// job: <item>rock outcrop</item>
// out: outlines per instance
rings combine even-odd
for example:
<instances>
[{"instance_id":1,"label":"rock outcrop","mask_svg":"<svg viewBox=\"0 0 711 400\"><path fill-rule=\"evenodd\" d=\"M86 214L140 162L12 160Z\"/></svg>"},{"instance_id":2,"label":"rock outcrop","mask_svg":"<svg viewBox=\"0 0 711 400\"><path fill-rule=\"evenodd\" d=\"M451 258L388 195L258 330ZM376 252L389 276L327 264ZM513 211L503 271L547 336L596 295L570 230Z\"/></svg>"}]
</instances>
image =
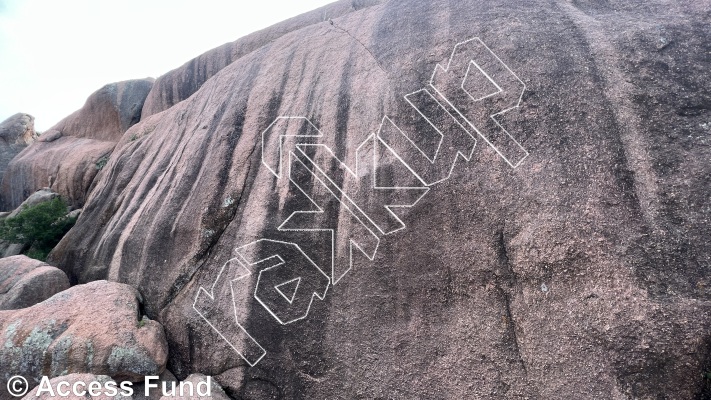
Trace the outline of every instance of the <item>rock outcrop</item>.
<instances>
[{"instance_id":1,"label":"rock outcrop","mask_svg":"<svg viewBox=\"0 0 711 400\"><path fill-rule=\"evenodd\" d=\"M0 139L4 144L27 145L31 144L37 137L34 127L34 117L28 114L18 113L0 123Z\"/></svg>"},{"instance_id":2,"label":"rock outcrop","mask_svg":"<svg viewBox=\"0 0 711 400\"><path fill-rule=\"evenodd\" d=\"M0 178L3 175L8 165L13 158L36 139L37 135L34 129L34 117L28 114L19 113L12 116L0 123Z\"/></svg>"},{"instance_id":3,"label":"rock outcrop","mask_svg":"<svg viewBox=\"0 0 711 400\"><path fill-rule=\"evenodd\" d=\"M697 398L710 395L704 374L711 362L710 202L711 116L710 2L630 1L388 1L278 35L236 58L223 47L159 80L141 122L128 130L95 183L78 223L51 254L49 259L81 283L104 278L132 284L145 295L146 314L166 326L171 371L180 379L197 372L214 376L233 398L515 398L554 399Z\"/></svg>"},{"instance_id":4,"label":"rock outcrop","mask_svg":"<svg viewBox=\"0 0 711 400\"><path fill-rule=\"evenodd\" d=\"M64 272L43 262L35 260L23 255L18 255L0 259L0 310L10 310L24 308L37 304L70 287L69 280Z\"/></svg>"},{"instance_id":5,"label":"rock outcrop","mask_svg":"<svg viewBox=\"0 0 711 400\"><path fill-rule=\"evenodd\" d=\"M10 210L18 206L29 194L42 187L50 187L68 200L72 206L81 207L95 176L102 168L114 147L126 130L140 120L143 103L153 84L153 79L142 79L108 84L91 95L83 107L48 130L36 141L25 149L10 162L2 179L0 190L0 210Z\"/></svg>"},{"instance_id":6,"label":"rock outcrop","mask_svg":"<svg viewBox=\"0 0 711 400\"><path fill-rule=\"evenodd\" d=\"M0 311L0 341L4 344L0 349L0 382L4 388L8 379L15 375L24 376L34 388L40 381L42 376L56 377L76 373L89 373L97 375L107 375L117 380L142 380L145 375L158 375L164 370L167 357L167 345L161 324L141 316L139 293L128 285L103 281L96 282L75 286L31 307L13 311Z\"/></svg>"}]
</instances>

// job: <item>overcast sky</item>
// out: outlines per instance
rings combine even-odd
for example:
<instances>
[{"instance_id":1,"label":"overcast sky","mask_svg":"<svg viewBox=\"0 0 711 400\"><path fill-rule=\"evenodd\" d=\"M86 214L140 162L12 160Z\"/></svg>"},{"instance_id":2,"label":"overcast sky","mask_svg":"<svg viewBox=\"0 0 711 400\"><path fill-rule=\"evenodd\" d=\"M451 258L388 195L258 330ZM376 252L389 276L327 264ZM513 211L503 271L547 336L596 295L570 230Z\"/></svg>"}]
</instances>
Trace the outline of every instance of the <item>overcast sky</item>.
<instances>
[{"instance_id":1,"label":"overcast sky","mask_svg":"<svg viewBox=\"0 0 711 400\"><path fill-rule=\"evenodd\" d=\"M160 76L208 50L278 22L329 3L334 0L263 0L239 1L126 0L116 1L77 0L0 0L0 122L19 111L34 115L37 130L43 131L80 107L91 93L108 83L130 79Z\"/></svg>"}]
</instances>

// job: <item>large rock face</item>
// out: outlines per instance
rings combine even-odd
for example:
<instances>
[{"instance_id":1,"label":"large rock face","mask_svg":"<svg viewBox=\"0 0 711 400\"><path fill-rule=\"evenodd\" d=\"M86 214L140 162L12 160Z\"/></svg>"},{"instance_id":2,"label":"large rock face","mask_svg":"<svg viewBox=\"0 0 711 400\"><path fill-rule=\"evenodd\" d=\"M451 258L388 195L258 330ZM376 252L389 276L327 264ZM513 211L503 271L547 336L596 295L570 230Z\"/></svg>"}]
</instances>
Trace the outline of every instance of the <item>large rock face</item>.
<instances>
[{"instance_id":1,"label":"large rock face","mask_svg":"<svg viewBox=\"0 0 711 400\"><path fill-rule=\"evenodd\" d=\"M250 53L259 49L284 35L310 25L321 23L359 9L379 3L383 0L342 0L282 22L271 27L246 36L234 42L228 43L205 53L188 62L184 65L158 78L145 101L142 111L142 119L165 110L194 94L206 81L222 69L236 60Z\"/></svg>"},{"instance_id":2,"label":"large rock face","mask_svg":"<svg viewBox=\"0 0 711 400\"><path fill-rule=\"evenodd\" d=\"M626 1L412 1L389 1L281 35L230 63L216 52L206 54L204 63L229 64L211 77L183 68L186 79L205 80L192 96L128 129L95 184L80 220L49 258L81 282L107 278L135 285L145 295L147 314L165 324L170 348L170 369L181 379L194 372L213 375L233 398L517 398L560 399L697 398L710 394L703 374L711 363L710 201L711 167L711 71L710 2ZM155 111L176 103L166 92L158 92Z\"/></svg>"},{"instance_id":3,"label":"large rock face","mask_svg":"<svg viewBox=\"0 0 711 400\"><path fill-rule=\"evenodd\" d=\"M82 207L92 182L97 173L101 169L116 143L127 129L140 120L144 101L153 84L153 79L142 79L108 84L91 95L83 107L48 130L32 145L26 148L9 163L0 188L0 209L9 210L18 206L29 194L42 187L50 187L69 200L72 206Z\"/></svg>"},{"instance_id":4,"label":"large rock face","mask_svg":"<svg viewBox=\"0 0 711 400\"><path fill-rule=\"evenodd\" d=\"M87 284L75 286L31 307L18 310L0 311L0 339L4 345L0 349L0 382L4 388L11 376L20 375L26 378L32 387L36 386L44 375L51 378L74 373L90 373L98 375L107 375L118 380L142 380L145 375L158 375L164 370L167 357L167 346L162 326L156 322L140 316L139 294L128 285L98 281Z\"/></svg>"}]
</instances>

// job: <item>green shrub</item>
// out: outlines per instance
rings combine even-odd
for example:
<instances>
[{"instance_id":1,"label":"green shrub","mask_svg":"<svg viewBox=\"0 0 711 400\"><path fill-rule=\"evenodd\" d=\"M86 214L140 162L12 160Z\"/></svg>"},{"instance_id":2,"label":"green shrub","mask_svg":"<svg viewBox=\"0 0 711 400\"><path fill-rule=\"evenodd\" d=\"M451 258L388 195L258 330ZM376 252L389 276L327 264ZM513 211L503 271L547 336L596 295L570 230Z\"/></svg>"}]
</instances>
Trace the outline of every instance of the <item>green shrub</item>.
<instances>
[{"instance_id":1,"label":"green shrub","mask_svg":"<svg viewBox=\"0 0 711 400\"><path fill-rule=\"evenodd\" d=\"M108 156L104 156L99 159L98 159L96 163L95 163L97 170L101 170L105 167L108 162Z\"/></svg>"},{"instance_id":2,"label":"green shrub","mask_svg":"<svg viewBox=\"0 0 711 400\"><path fill-rule=\"evenodd\" d=\"M25 254L27 257L42 261L46 261L49 251L45 250L40 250L33 247L31 247Z\"/></svg>"},{"instance_id":3,"label":"green shrub","mask_svg":"<svg viewBox=\"0 0 711 400\"><path fill-rule=\"evenodd\" d=\"M67 204L62 198L55 199L32 206L26 207L15 216L4 220L0 222L0 239L13 243L25 243L30 245L30 249L27 253L28 257L39 259L44 261L49 253L76 222L76 218L68 218Z\"/></svg>"}]
</instances>

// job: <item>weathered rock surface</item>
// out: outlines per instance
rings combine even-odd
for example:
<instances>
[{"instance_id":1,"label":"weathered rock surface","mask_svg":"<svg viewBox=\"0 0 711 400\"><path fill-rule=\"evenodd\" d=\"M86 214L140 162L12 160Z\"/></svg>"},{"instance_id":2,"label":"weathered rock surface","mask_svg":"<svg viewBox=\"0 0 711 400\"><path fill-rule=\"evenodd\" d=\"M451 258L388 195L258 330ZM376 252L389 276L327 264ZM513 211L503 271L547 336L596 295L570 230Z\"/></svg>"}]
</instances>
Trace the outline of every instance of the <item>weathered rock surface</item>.
<instances>
[{"instance_id":1,"label":"weathered rock surface","mask_svg":"<svg viewBox=\"0 0 711 400\"><path fill-rule=\"evenodd\" d=\"M336 18L356 10L371 6L382 2L382 0L341 0L304 14L287 20L266 29L248 35L233 42L222 45L199 56L180 67L163 75L157 79L143 106L142 118L146 118L169 108L192 95L210 78L223 68L240 58L252 52L289 33L311 25L325 22L332 18Z\"/></svg>"},{"instance_id":2,"label":"weathered rock surface","mask_svg":"<svg viewBox=\"0 0 711 400\"><path fill-rule=\"evenodd\" d=\"M82 207L93 179L106 161L116 143L127 129L140 120L143 103L153 84L153 79L141 79L108 84L91 95L82 108L61 121L42 135L39 139L16 156L9 164L0 188L0 209L9 210L18 206L29 194L42 187L50 187L69 200L70 204L76 207Z\"/></svg>"},{"instance_id":3,"label":"weathered rock surface","mask_svg":"<svg viewBox=\"0 0 711 400\"><path fill-rule=\"evenodd\" d=\"M159 323L140 316L139 293L128 285L103 281L75 286L31 307L12 311L0 311L0 339L4 344L0 349L0 382L4 388L10 376L21 375L28 379L32 387L39 383L43 375L54 377L76 373L87 373L110 376L117 380L140 380L146 375L159 375L164 369L167 357L167 346L163 330Z\"/></svg>"},{"instance_id":4,"label":"weathered rock surface","mask_svg":"<svg viewBox=\"0 0 711 400\"><path fill-rule=\"evenodd\" d=\"M43 262L35 260L23 255L14 256L0 259L0 310L8 310L24 308L37 304L70 287L69 280L64 272Z\"/></svg>"},{"instance_id":5,"label":"weathered rock surface","mask_svg":"<svg viewBox=\"0 0 711 400\"><path fill-rule=\"evenodd\" d=\"M163 110L129 129L97 181L79 222L50 255L51 260L81 282L109 278L134 285L145 295L147 314L167 327L171 369L181 379L196 371L218 377L232 398L433 398L627 399L627 398L697 399L710 394L704 374L711 362L711 1L390 1L286 33L231 62L217 50L203 57L205 65L229 64L210 77L186 66L173 74L203 84L169 96L168 88L152 94L150 110ZM441 75L456 44L477 36L527 85L520 106L498 118L529 155L515 170L480 136L469 163L461 159L448 174L452 159L430 165L386 120L385 114L427 154L443 137L442 155L473 145L455 122L435 133L403 96L435 90L428 84L438 62L443 66L437 76L454 76L442 85L448 90L465 87L478 93L457 92L450 99L460 111L476 113L482 136L498 131L488 116L513 104L496 102L514 92L516 80L508 79L501 92L464 58ZM359 159L369 165L370 144L361 145L374 131L429 184L437 178L449 178L431 187L416 205L398 210L405 230L386 210L388 191L372 190L372 171L359 169L354 176L333 160L333 154L353 168ZM378 185L408 187L418 180L387 150L379 147ZM304 120L283 120L268 130L278 116L309 117L323 136L312 140L329 147L279 148L278 133L317 134ZM471 51L495 77L510 76L483 46ZM440 126L453 118L468 125L440 96ZM353 239L363 250L376 250L372 261L353 249L354 266L348 271ZM166 88L179 87L182 78L164 78ZM312 229L334 229L334 251L328 233ZM282 173L277 179L278 155L283 154Z\"/></svg>"},{"instance_id":6,"label":"weathered rock surface","mask_svg":"<svg viewBox=\"0 0 711 400\"><path fill-rule=\"evenodd\" d=\"M50 379L51 388L55 392L55 396L53 396L45 390L38 394L39 390L39 386L32 390L22 398L25 400L52 400L56 399L75 400L84 400L88 399L97 400L132 400L133 396L126 396L123 390L119 387L120 383L113 380L108 376L83 373L76 373ZM100 395L94 397L85 385L89 385L92 382L96 382L104 388L94 387L93 392ZM115 397L107 395L114 393L109 389L105 389L107 382L114 382L112 387L117 388ZM82 392L86 392L84 396L75 396L72 387L77 383L77 391ZM57 390L59 384L62 394L70 394L67 396L61 396Z\"/></svg>"},{"instance_id":7,"label":"weathered rock surface","mask_svg":"<svg viewBox=\"0 0 711 400\"><path fill-rule=\"evenodd\" d=\"M34 127L34 117L28 114L19 113L12 116L0 123L0 177L2 176L11 160L27 146L33 142L37 137Z\"/></svg>"},{"instance_id":8,"label":"weathered rock surface","mask_svg":"<svg viewBox=\"0 0 711 400\"><path fill-rule=\"evenodd\" d=\"M127 130L141 119L141 110L145 100L153 85L154 79L148 78L146 79L123 81L106 85L92 94L81 109L64 119L47 132L58 131L64 136L72 136L78 138L86 138L110 142L117 142L123 134Z\"/></svg>"}]
</instances>

